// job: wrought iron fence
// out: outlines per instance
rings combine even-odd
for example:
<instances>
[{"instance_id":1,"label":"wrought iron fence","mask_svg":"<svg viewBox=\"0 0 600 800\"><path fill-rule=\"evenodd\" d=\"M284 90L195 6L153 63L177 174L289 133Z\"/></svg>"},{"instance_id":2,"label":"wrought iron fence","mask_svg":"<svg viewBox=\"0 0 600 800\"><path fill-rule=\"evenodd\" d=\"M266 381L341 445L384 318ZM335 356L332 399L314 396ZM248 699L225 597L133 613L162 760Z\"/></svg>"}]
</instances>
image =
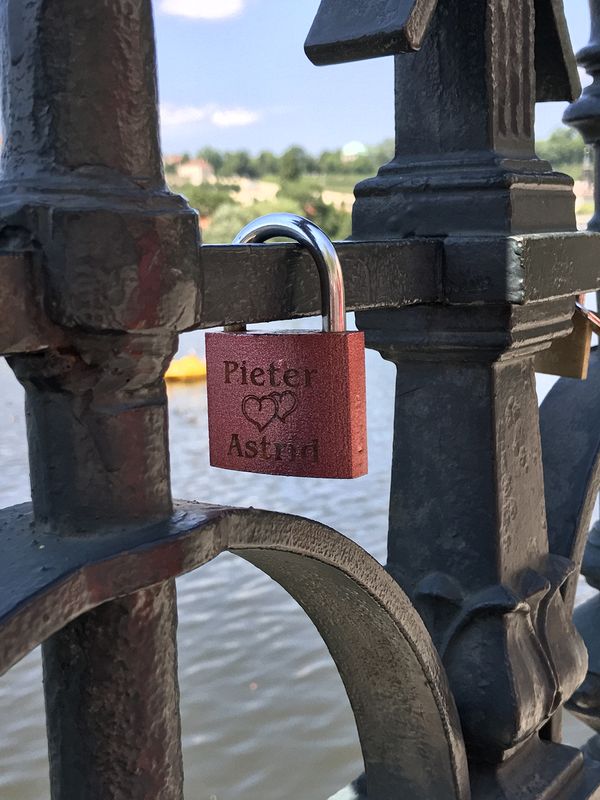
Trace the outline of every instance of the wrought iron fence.
<instances>
[{"instance_id":1,"label":"wrought iron fence","mask_svg":"<svg viewBox=\"0 0 600 800\"><path fill-rule=\"evenodd\" d=\"M600 289L600 234L576 231L572 182L534 156L534 102L577 98L578 81L560 0L407 0L400 2L324 0L307 42L307 55L323 64L394 54L396 65L397 143L395 160L357 187L352 239L338 245L351 309L370 346L398 366L388 563L385 570L349 539L315 522L278 514L171 500L163 374L182 331L311 315L320 308L318 279L307 254L291 245L240 246L201 246L196 214L164 185L159 144L151 0L3 0L0 26L5 134L1 188L0 348L26 390L32 503L1 511L0 666L4 672L42 641L53 800L179 800L183 797L176 644L175 579L227 550L242 556L283 585L314 621L339 669L356 717L370 800L600 798L600 747L593 738L585 754L560 742L560 715L564 703L599 731L600 679L597 596L575 613L591 660L572 620L575 586L600 477L597 405L600 363L594 353L588 382L559 381L538 413L533 359L570 331L576 295ZM600 1L590 0L595 32L580 59L595 79L566 117L595 145L600 140ZM599 587L597 529L588 541L583 572Z\"/></svg>"}]
</instances>

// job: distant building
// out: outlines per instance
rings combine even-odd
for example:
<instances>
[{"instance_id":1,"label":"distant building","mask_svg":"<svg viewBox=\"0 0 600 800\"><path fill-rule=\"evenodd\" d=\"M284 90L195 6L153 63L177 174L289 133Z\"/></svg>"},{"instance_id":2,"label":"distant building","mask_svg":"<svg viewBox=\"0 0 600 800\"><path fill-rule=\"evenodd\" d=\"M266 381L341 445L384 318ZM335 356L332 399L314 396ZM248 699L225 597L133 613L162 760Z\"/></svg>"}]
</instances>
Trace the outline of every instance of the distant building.
<instances>
[{"instance_id":1,"label":"distant building","mask_svg":"<svg viewBox=\"0 0 600 800\"><path fill-rule=\"evenodd\" d=\"M184 156L179 154L172 154L164 156L164 162L165 166L170 167L176 167L182 163L184 159Z\"/></svg>"},{"instance_id":2,"label":"distant building","mask_svg":"<svg viewBox=\"0 0 600 800\"><path fill-rule=\"evenodd\" d=\"M176 166L176 172L177 176L182 183L187 183L196 186L206 183L214 183L216 179L214 169L210 163L203 159L198 158L181 163Z\"/></svg>"},{"instance_id":3,"label":"distant building","mask_svg":"<svg viewBox=\"0 0 600 800\"><path fill-rule=\"evenodd\" d=\"M342 147L341 152L341 161L344 163L351 163L357 160L359 157L367 154L367 147L362 143L358 141L351 141Z\"/></svg>"}]
</instances>

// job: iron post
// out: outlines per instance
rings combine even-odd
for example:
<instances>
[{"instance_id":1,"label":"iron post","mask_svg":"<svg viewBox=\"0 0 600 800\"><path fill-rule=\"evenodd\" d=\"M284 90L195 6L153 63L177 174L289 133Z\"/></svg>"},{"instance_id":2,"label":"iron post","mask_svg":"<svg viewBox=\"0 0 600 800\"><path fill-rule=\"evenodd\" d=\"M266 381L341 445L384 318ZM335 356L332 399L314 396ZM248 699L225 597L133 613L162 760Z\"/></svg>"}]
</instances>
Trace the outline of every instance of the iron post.
<instances>
[{"instance_id":1,"label":"iron post","mask_svg":"<svg viewBox=\"0 0 600 800\"><path fill-rule=\"evenodd\" d=\"M166 395L162 376L176 345L176 333L191 324L197 312L199 235L196 215L164 184L158 130L154 37L150 0L92 3L7 0L2 30L3 108L5 131L0 199L5 247L25 246L42 278L41 311L62 334L60 344L13 356L10 362L26 391L32 494L36 526L64 537L80 537L169 518L172 512L169 478ZM44 643L43 651L52 798L181 800L183 791L177 679L175 585L173 580L106 605L74 621Z\"/></svg>"},{"instance_id":2,"label":"iron post","mask_svg":"<svg viewBox=\"0 0 600 800\"><path fill-rule=\"evenodd\" d=\"M599 437L560 412L565 385L560 382L545 410L541 441L533 362L535 354L569 332L575 294L600 288L597 233L576 234L572 183L534 155L534 100L572 99L578 84L560 0L404 0L395 4L349 0L324 0L306 49L321 64L396 53L397 144L395 160L357 188L353 241L340 245L351 307L371 346L398 366L388 560L388 574L353 543L307 519L171 501L164 372L182 330L310 314L319 308L318 282L301 254L291 247L201 248L196 214L163 183L158 132L155 55L150 1L5 0L0 33L6 142L0 186L0 308L20 300L10 324L0 322L0 346L26 390L33 503L0 512L4 554L0 598L0 670L7 669L42 640L53 800L181 800L183 794L176 658L175 578L228 550L247 559L283 585L313 619L338 666L355 712L367 774L357 785L374 800L386 800L406 791L417 800L593 800L600 797L600 767L560 742L559 711L586 675L587 653L570 617L585 528L600 479ZM596 79L571 117L597 143ZM574 484L563 501L547 499L565 458ZM600 2L593 0L594 36L582 58L596 78ZM585 439L585 448L563 447L552 431L562 419ZM595 715L593 672L572 702ZM249 279L260 289L257 303L244 290ZM594 537L585 556L592 577ZM589 393L581 391L581 409L592 409ZM600 375L595 358L590 386Z\"/></svg>"},{"instance_id":3,"label":"iron post","mask_svg":"<svg viewBox=\"0 0 600 800\"><path fill-rule=\"evenodd\" d=\"M439 0L419 52L396 55L396 154L392 162L357 187L353 221L354 240L388 240L437 235L444 241L444 282L447 304L422 304L398 311L358 312L356 321L373 347L398 368L387 568L419 609L441 654L459 710L469 756L473 798L543 798L550 792L573 799L597 797L600 778L586 767L579 752L548 739L558 739L558 726L547 726L583 679L588 658L562 595L578 565L549 551L534 365L534 354L569 332L573 300L554 297L535 303L511 300L507 284L505 296L491 301L485 296L492 274L506 274L512 243L521 234L576 230L572 181L535 156L533 124L535 99L573 99L577 81L560 3L529 0L513 4L504 0ZM362 51L353 50L354 58L385 54L385 42L365 39ZM339 45L332 35L330 60L320 44L319 63L338 61ZM416 1L403 6L428 10L428 3ZM332 15L336 0L323 0ZM307 48L318 38L313 28Z\"/></svg>"}]
</instances>

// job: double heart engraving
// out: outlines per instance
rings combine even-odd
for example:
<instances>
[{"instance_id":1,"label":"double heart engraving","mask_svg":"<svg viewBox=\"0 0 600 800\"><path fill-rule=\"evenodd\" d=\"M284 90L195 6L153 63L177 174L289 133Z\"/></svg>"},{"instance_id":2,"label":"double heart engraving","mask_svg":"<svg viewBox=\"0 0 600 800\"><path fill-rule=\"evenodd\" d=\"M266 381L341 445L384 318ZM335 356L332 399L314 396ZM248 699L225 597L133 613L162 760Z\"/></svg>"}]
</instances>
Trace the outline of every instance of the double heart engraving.
<instances>
[{"instance_id":1,"label":"double heart engraving","mask_svg":"<svg viewBox=\"0 0 600 800\"><path fill-rule=\"evenodd\" d=\"M242 413L249 422L256 426L260 433L276 420L283 422L296 411L298 404L296 395L290 391L285 391L280 393L276 392L260 397L253 395L247 395L242 402Z\"/></svg>"}]
</instances>

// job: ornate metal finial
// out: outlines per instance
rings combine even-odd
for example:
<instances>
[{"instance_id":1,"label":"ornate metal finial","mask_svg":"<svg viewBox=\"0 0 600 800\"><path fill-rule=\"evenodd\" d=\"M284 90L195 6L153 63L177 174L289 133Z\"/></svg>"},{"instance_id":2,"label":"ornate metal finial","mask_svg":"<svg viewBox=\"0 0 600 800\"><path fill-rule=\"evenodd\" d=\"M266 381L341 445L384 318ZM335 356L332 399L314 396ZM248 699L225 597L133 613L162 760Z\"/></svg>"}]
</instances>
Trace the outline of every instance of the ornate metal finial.
<instances>
[{"instance_id":1,"label":"ornate metal finial","mask_svg":"<svg viewBox=\"0 0 600 800\"><path fill-rule=\"evenodd\" d=\"M564 116L565 123L576 128L580 132L587 143L596 144L600 141L600 0L589 0L592 27L590 42L577 55L577 61L588 73L593 79L593 83L585 88L582 94L567 110Z\"/></svg>"},{"instance_id":2,"label":"ornate metal finial","mask_svg":"<svg viewBox=\"0 0 600 800\"><path fill-rule=\"evenodd\" d=\"M535 39L536 95L537 102L564 100L572 101L580 95L581 87L566 20L562 0L536 0L535 5L536 26Z\"/></svg>"},{"instance_id":3,"label":"ornate metal finial","mask_svg":"<svg viewBox=\"0 0 600 800\"><path fill-rule=\"evenodd\" d=\"M321 4L305 45L305 50L312 63L322 65L354 61L418 50L427 32L429 23L437 4L438 0L344 0L322 0Z\"/></svg>"},{"instance_id":4,"label":"ornate metal finial","mask_svg":"<svg viewBox=\"0 0 600 800\"><path fill-rule=\"evenodd\" d=\"M579 64L584 67L593 80L591 84L585 88L582 94L567 110L564 116L564 122L578 130L587 144L593 145L595 152L595 214L588 226L590 230L600 230L600 159L599 155L600 141L600 0L589 0L591 19L591 35L590 42L578 53L577 58Z\"/></svg>"},{"instance_id":5,"label":"ornate metal finial","mask_svg":"<svg viewBox=\"0 0 600 800\"><path fill-rule=\"evenodd\" d=\"M394 160L380 170L378 177L357 186L353 234L358 239L397 238L416 235L433 236L477 230L505 232L567 230L576 228L571 180L555 172L535 155L534 124L535 100L572 99L579 89L577 69L565 22L562 0L521 0L520 4L497 0L471 0L468 11L454 0L438 0L434 8L424 3L387 3L377 0L350 3L353 14L341 0L323 0L305 47L313 60L322 63L396 53L396 151ZM420 10L419 51L405 56L408 24ZM478 202L473 202L473 191L479 191ZM525 193L531 202L523 203Z\"/></svg>"},{"instance_id":6,"label":"ornate metal finial","mask_svg":"<svg viewBox=\"0 0 600 800\"><path fill-rule=\"evenodd\" d=\"M404 53L419 50L430 28L431 19L441 0L322 0L305 45L306 54L314 64L323 65L354 61ZM537 98L539 102L558 100L574 100L581 90L565 17L562 0L535 0L536 31L535 38L535 62L537 78Z\"/></svg>"}]
</instances>

